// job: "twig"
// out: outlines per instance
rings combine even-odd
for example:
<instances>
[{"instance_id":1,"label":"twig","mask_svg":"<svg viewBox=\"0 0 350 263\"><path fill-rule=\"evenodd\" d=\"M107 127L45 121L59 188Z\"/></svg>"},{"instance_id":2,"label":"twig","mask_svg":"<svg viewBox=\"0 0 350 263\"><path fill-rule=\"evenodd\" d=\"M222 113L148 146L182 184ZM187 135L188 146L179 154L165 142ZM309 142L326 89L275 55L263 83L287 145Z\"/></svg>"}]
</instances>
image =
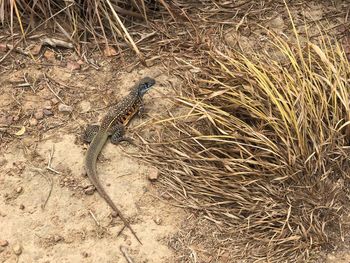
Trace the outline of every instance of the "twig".
<instances>
[{"instance_id":1,"label":"twig","mask_svg":"<svg viewBox=\"0 0 350 263\"><path fill-rule=\"evenodd\" d=\"M144 63L144 58L143 60L142 55L131 37L128 32L124 25L120 19L118 15L112 5L110 1L108 0L107 1L107 2L112 12L120 27L121 27L125 34L127 39L137 55L138 55L142 63L143 61Z\"/></svg>"},{"instance_id":2,"label":"twig","mask_svg":"<svg viewBox=\"0 0 350 263\"><path fill-rule=\"evenodd\" d=\"M41 174L50 184L50 189L48 194L44 202L41 206L42 209L45 209L47 203L51 195L53 188L53 182L52 178L47 176L43 173L42 174L39 170L39 174Z\"/></svg>"},{"instance_id":3,"label":"twig","mask_svg":"<svg viewBox=\"0 0 350 263\"><path fill-rule=\"evenodd\" d=\"M20 43L24 40L25 36L26 35L23 35L18 42L16 42L10 50L0 59L0 63L1 63L6 59L8 55L10 55L11 52L15 50Z\"/></svg>"},{"instance_id":4,"label":"twig","mask_svg":"<svg viewBox=\"0 0 350 263\"><path fill-rule=\"evenodd\" d=\"M127 251L126 247L122 246L120 246L120 250L127 261L129 263L134 263L134 262L129 255Z\"/></svg>"},{"instance_id":5,"label":"twig","mask_svg":"<svg viewBox=\"0 0 350 263\"><path fill-rule=\"evenodd\" d=\"M95 222L97 226L101 227L101 225L100 224L91 210L88 210L90 214Z\"/></svg>"},{"instance_id":6,"label":"twig","mask_svg":"<svg viewBox=\"0 0 350 263\"><path fill-rule=\"evenodd\" d=\"M45 73L44 75L46 82L46 84L50 91L54 94L56 98L60 100L63 104L66 104L51 87L49 84L48 78L47 77Z\"/></svg>"},{"instance_id":7,"label":"twig","mask_svg":"<svg viewBox=\"0 0 350 263\"><path fill-rule=\"evenodd\" d=\"M53 172L57 174L59 174L61 173L56 170L51 167L53 166L51 166L54 153L54 145L52 145L50 154L49 155L48 163L46 169Z\"/></svg>"},{"instance_id":8,"label":"twig","mask_svg":"<svg viewBox=\"0 0 350 263\"><path fill-rule=\"evenodd\" d=\"M38 168L37 168L33 166L34 167L30 168L37 172L45 178L50 184L50 189L48 194L44 202L41 206L42 209L45 209L46 205L47 204L52 192L53 188L53 182L52 178L46 175L42 172L42 169Z\"/></svg>"}]
</instances>

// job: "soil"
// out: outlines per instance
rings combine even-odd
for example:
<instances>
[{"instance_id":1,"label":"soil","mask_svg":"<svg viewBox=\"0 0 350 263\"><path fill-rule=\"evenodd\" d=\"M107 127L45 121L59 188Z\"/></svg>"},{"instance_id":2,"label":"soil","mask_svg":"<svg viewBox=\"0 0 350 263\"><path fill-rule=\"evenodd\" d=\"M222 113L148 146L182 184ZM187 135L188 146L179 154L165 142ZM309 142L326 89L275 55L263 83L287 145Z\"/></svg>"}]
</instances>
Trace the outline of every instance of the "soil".
<instances>
[{"instance_id":1,"label":"soil","mask_svg":"<svg viewBox=\"0 0 350 263\"><path fill-rule=\"evenodd\" d=\"M148 132L133 128L149 120L151 116L166 109L166 104L157 102L158 96L171 92L162 86L170 80L158 66L148 69L139 68L129 73L115 68L112 63L100 66L98 70L91 67L78 70L71 70L68 63L52 59L53 65L42 67L41 63L28 65L28 60L19 61L15 68L6 71L6 77L0 77L1 94L0 99L2 137L0 155L0 191L1 195L0 210L0 241L7 245L1 246L0 262L127 262L120 250L121 245L125 247L130 257L136 262L172 262L173 252L167 245L169 236L174 233L187 215L184 211L159 198L165 190L158 190L148 177L152 175L157 179L158 171L130 156L139 150L136 146L121 143L117 146L107 143L98 164L100 179L109 194L130 222L144 245L139 244L128 229L123 229L123 223L119 218L114 216L106 203L93 189L83 170L83 160L87 145L82 143L80 136L87 123L98 122L108 106L126 94L135 81L145 76L157 76L157 85L144 97L149 116L144 119L135 119L130 125L127 135L139 143L136 132ZM61 104L68 105L68 111L58 111L64 108ZM33 85L21 87L27 81Z\"/></svg>"},{"instance_id":2,"label":"soil","mask_svg":"<svg viewBox=\"0 0 350 263\"><path fill-rule=\"evenodd\" d=\"M105 201L94 191L84 172L83 161L87 146L80 137L87 124L98 122L110 105L122 98L136 81L145 76L156 77L157 85L144 97L148 116L142 119L136 117L130 124L126 134L134 139L136 145L143 143L140 137L149 136L156 132L144 124L166 111L172 105L162 98L176 94L173 88L180 81L168 75L168 70L158 65L148 68L132 65L121 68L113 58L106 58L99 53L88 60L83 61L72 51L49 50L35 60L13 51L5 65L0 65L0 243L0 262L111 262L126 263L127 259L120 250L121 245L125 248L129 257L135 262L231 262L225 251L220 256L208 254L207 247L216 245L211 243L206 247L199 245L203 240L197 240L197 245L191 245L194 241L187 226L199 226L207 231L207 237L215 230L191 211L179 208L164 188L157 184L158 171L133 156L142 153L139 147L122 143L117 146L107 143L98 162L98 174L108 193L130 222L144 245L139 244L128 229L123 229L123 222L112 213ZM227 42L240 47L244 53L257 44L256 37L257 31L249 37L227 30L225 37ZM334 8L320 1L306 10L305 15L321 21L327 12L331 13ZM324 257L328 263L350 262L349 253L343 250L338 253L330 253ZM276 32L282 32L287 28L281 15L275 14L268 23L270 28ZM5 54L4 45L0 46L0 58ZM298 6L291 8L293 14L298 14Z\"/></svg>"}]
</instances>

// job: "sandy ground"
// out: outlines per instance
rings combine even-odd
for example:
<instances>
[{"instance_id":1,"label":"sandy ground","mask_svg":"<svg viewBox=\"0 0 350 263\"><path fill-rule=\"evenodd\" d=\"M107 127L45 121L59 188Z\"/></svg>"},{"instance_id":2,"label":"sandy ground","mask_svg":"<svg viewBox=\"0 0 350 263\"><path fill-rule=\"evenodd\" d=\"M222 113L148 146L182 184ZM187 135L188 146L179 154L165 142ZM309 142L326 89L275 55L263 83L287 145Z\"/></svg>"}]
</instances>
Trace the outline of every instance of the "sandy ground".
<instances>
[{"instance_id":1,"label":"sandy ground","mask_svg":"<svg viewBox=\"0 0 350 263\"><path fill-rule=\"evenodd\" d=\"M131 122L130 129L150 119L155 113L165 110L164 103L157 103L157 98L170 91L165 87L167 77L161 73L161 68L138 69L130 73L118 71L109 64L98 69L90 68L74 71L55 59L51 59L52 66L42 69L40 65L34 65L9 69L6 78L0 77L1 94L0 99L2 133L0 155L0 239L1 245L0 262L127 262L120 250L121 245L125 247L130 257L136 262L174 262L173 251L168 246L168 236L176 232L185 217L185 212L159 199L160 193L148 178L149 174L157 174L155 168L149 167L129 155L138 152L138 147L122 143L119 147L108 143L104 149L98 164L100 178L108 193L131 223L144 245L139 244L127 228L118 236L123 226L122 221L111 214L111 210L97 192L92 192L90 182L84 173L83 160L87 146L81 142L80 135L87 123L97 122L106 111L106 107L126 94L135 81L147 75L153 77L157 75L157 85L144 97L149 117ZM59 111L59 105L63 103L72 107L72 113ZM29 87L18 87L24 80L24 75L33 86ZM52 81L48 85L43 76L44 72ZM131 131L128 135L132 137L139 143L137 136ZM23 125L25 129L23 134L18 133Z\"/></svg>"},{"instance_id":2,"label":"sandy ground","mask_svg":"<svg viewBox=\"0 0 350 263\"><path fill-rule=\"evenodd\" d=\"M179 80L170 78L161 67L121 67L115 60L102 58L99 54L87 63L70 51L48 50L42 58L35 61L14 52L0 68L0 262L128 262L119 249L123 245L134 262L229 262L228 252L222 252L220 256L211 254L201 244L200 239L194 240L203 231L201 238L205 239L214 231L200 215L176 207L165 189L158 187L157 181L151 182L148 177L157 173L156 169L147 165L131 155L143 154L137 147L123 143L117 146L107 143L98 163L98 172L107 192L123 212L144 244L139 244L127 228L118 236L123 226L122 221L111 214L111 210L100 196L91 190L90 182L84 173L83 162L86 147L79 138L88 123L98 122L110 105L119 100L137 80L147 75L156 78L157 84L144 98L149 117L133 120L127 132L138 145L142 143L138 135L146 137L157 131L148 131L149 126L139 126L171 107L163 97L174 95L173 88ZM239 34L233 30L226 30L225 39L229 45L239 46L243 53L264 45L267 38L261 33L264 29L258 28L251 33L249 24L253 21L245 21L241 26L247 28ZM316 21L323 21L326 13L332 14L337 9L321 1L317 4L311 2L305 13L306 17ZM264 25L278 33L284 34L287 26L281 12L277 11ZM350 255L347 248L338 253L330 253L324 257L328 263L350 262ZM297 17L301 8L297 5L290 10ZM317 34L317 30L309 29L310 35ZM69 106L67 110L62 110L62 104ZM0 47L0 58L5 53ZM332 18L335 25L339 22L336 18Z\"/></svg>"}]
</instances>

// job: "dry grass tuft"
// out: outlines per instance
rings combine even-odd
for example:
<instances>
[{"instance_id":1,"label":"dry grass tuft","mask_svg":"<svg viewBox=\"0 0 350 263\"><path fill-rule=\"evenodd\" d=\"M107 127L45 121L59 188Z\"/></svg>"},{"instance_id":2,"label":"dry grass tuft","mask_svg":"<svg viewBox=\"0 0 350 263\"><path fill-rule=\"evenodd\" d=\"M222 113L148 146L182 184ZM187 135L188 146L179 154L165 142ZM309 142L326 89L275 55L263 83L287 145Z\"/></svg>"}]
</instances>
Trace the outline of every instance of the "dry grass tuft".
<instances>
[{"instance_id":1,"label":"dry grass tuft","mask_svg":"<svg viewBox=\"0 0 350 263\"><path fill-rule=\"evenodd\" d=\"M131 49L135 51L138 56L140 52L127 28L134 23L147 23L148 15L154 15L155 11L159 11L160 4L153 0L136 0L132 1L118 0L112 0L96 1L94 0L80 1L12 1L2 0L0 3L0 23L11 30L12 37L18 26L23 37L39 28L51 29L60 33L77 45L80 41L85 42L93 40L98 44L103 39L106 44L110 43L117 44L125 41Z\"/></svg>"},{"instance_id":2,"label":"dry grass tuft","mask_svg":"<svg viewBox=\"0 0 350 263\"><path fill-rule=\"evenodd\" d=\"M232 251L232 258L266 259L272 262L304 260L309 258L313 249L343 238L342 218L346 209L350 170L349 165L349 86L350 66L341 47L336 43L332 45L326 36L317 44L309 42L303 47L295 34L296 43L288 43L283 38L274 36L272 40L274 58L265 53L255 53L249 57L227 48L220 50L214 48L207 51L207 61L203 61L193 68L196 73L185 79L187 94L175 100L188 110L180 115L160 122L164 129L158 143L149 143L147 160L158 165L163 176L163 183L177 192L185 206L205 213L205 217L216 224L219 229L231 239L232 248L238 244L244 248L239 255Z\"/></svg>"}]
</instances>

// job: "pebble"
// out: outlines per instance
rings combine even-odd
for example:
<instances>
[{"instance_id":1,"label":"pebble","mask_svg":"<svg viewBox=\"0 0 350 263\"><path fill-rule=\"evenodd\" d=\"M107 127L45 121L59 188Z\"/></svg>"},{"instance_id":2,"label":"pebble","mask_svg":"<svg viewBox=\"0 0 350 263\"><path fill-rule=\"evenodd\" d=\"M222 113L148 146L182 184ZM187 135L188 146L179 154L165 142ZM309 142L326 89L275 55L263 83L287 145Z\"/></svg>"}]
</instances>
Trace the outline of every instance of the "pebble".
<instances>
[{"instance_id":1,"label":"pebble","mask_svg":"<svg viewBox=\"0 0 350 263\"><path fill-rule=\"evenodd\" d=\"M59 101L56 97L51 99L52 104L56 105Z\"/></svg>"},{"instance_id":2,"label":"pebble","mask_svg":"<svg viewBox=\"0 0 350 263\"><path fill-rule=\"evenodd\" d=\"M22 252L22 246L19 244L15 244L12 249L13 249L13 250L16 255L20 255Z\"/></svg>"},{"instance_id":3,"label":"pebble","mask_svg":"<svg viewBox=\"0 0 350 263\"><path fill-rule=\"evenodd\" d=\"M58 110L61 112L64 112L69 113L73 111L73 108L70 106L60 103L58 106Z\"/></svg>"},{"instance_id":4,"label":"pebble","mask_svg":"<svg viewBox=\"0 0 350 263\"><path fill-rule=\"evenodd\" d=\"M112 211L111 214L112 217L114 218L118 217L118 213L114 211Z\"/></svg>"},{"instance_id":5,"label":"pebble","mask_svg":"<svg viewBox=\"0 0 350 263\"><path fill-rule=\"evenodd\" d=\"M157 168L154 168L150 169L150 170L148 174L148 180L152 181L156 181L158 179L159 173L159 172Z\"/></svg>"},{"instance_id":6,"label":"pebble","mask_svg":"<svg viewBox=\"0 0 350 263\"><path fill-rule=\"evenodd\" d=\"M36 120L40 120L44 118L44 115L42 110L38 110L34 113L34 117Z\"/></svg>"},{"instance_id":7,"label":"pebble","mask_svg":"<svg viewBox=\"0 0 350 263\"><path fill-rule=\"evenodd\" d=\"M30 126L36 126L38 123L37 119L33 118L32 117L29 121Z\"/></svg>"},{"instance_id":8,"label":"pebble","mask_svg":"<svg viewBox=\"0 0 350 263\"><path fill-rule=\"evenodd\" d=\"M88 101L81 101L79 105L80 108L82 113L84 113L88 112L91 108L91 103Z\"/></svg>"},{"instance_id":9,"label":"pebble","mask_svg":"<svg viewBox=\"0 0 350 263\"><path fill-rule=\"evenodd\" d=\"M87 258L89 255L87 252L84 252L82 253L83 257Z\"/></svg>"},{"instance_id":10,"label":"pebble","mask_svg":"<svg viewBox=\"0 0 350 263\"><path fill-rule=\"evenodd\" d=\"M59 235L55 235L54 238L54 240L56 243L64 239L63 238L63 237Z\"/></svg>"},{"instance_id":11,"label":"pebble","mask_svg":"<svg viewBox=\"0 0 350 263\"><path fill-rule=\"evenodd\" d=\"M9 244L7 240L0 240L0 247L5 247L9 245L7 244Z\"/></svg>"},{"instance_id":12,"label":"pebble","mask_svg":"<svg viewBox=\"0 0 350 263\"><path fill-rule=\"evenodd\" d=\"M47 116L52 116L53 114L53 112L52 111L47 109L43 109L43 113Z\"/></svg>"},{"instance_id":13,"label":"pebble","mask_svg":"<svg viewBox=\"0 0 350 263\"><path fill-rule=\"evenodd\" d=\"M19 193L21 193L23 189L24 188L20 186L16 188L16 192Z\"/></svg>"},{"instance_id":14,"label":"pebble","mask_svg":"<svg viewBox=\"0 0 350 263\"><path fill-rule=\"evenodd\" d=\"M52 105L50 100L46 100L44 104L44 108L49 110L52 109Z\"/></svg>"},{"instance_id":15,"label":"pebble","mask_svg":"<svg viewBox=\"0 0 350 263\"><path fill-rule=\"evenodd\" d=\"M22 204L21 203L19 208L22 210L26 209L24 208L26 207Z\"/></svg>"},{"instance_id":16,"label":"pebble","mask_svg":"<svg viewBox=\"0 0 350 263\"><path fill-rule=\"evenodd\" d=\"M51 61L55 61L55 54L54 52L50 50L46 50L44 54L44 56L47 60Z\"/></svg>"},{"instance_id":17,"label":"pebble","mask_svg":"<svg viewBox=\"0 0 350 263\"><path fill-rule=\"evenodd\" d=\"M159 217L156 217L154 220L154 221L157 225L161 225L162 221L163 220Z\"/></svg>"},{"instance_id":18,"label":"pebble","mask_svg":"<svg viewBox=\"0 0 350 263\"><path fill-rule=\"evenodd\" d=\"M92 185L89 186L88 186L84 189L84 193L87 195L92 195L94 193L95 189L96 188Z\"/></svg>"}]
</instances>

